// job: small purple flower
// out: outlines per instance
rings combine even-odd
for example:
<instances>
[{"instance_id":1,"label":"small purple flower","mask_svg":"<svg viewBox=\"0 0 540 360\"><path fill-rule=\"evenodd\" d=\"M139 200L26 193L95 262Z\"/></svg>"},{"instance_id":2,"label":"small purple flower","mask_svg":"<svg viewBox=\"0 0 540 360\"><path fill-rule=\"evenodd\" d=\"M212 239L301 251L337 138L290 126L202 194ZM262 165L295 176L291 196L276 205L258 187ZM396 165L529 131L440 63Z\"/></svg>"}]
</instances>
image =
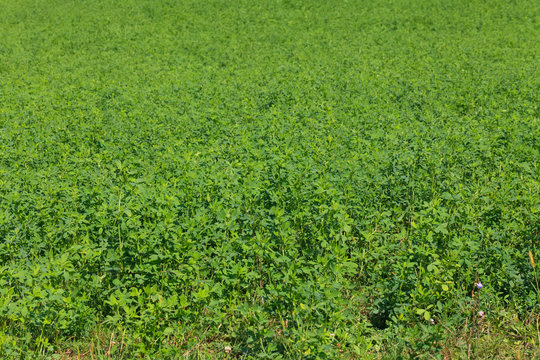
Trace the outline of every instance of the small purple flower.
<instances>
[{"instance_id":1,"label":"small purple flower","mask_svg":"<svg viewBox=\"0 0 540 360\"><path fill-rule=\"evenodd\" d=\"M480 282L479 281L476 285L478 289L482 289L483 288L483 284Z\"/></svg>"},{"instance_id":2,"label":"small purple flower","mask_svg":"<svg viewBox=\"0 0 540 360\"><path fill-rule=\"evenodd\" d=\"M478 314L481 318L484 318L485 314L483 311L479 311Z\"/></svg>"}]
</instances>

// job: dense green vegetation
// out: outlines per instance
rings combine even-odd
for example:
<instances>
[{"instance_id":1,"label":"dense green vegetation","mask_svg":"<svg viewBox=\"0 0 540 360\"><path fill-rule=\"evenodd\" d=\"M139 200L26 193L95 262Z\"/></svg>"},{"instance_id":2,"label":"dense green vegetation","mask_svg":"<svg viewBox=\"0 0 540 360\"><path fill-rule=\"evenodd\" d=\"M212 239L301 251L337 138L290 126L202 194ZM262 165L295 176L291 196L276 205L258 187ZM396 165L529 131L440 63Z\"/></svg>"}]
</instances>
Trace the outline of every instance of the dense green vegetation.
<instances>
[{"instance_id":1,"label":"dense green vegetation","mask_svg":"<svg viewBox=\"0 0 540 360\"><path fill-rule=\"evenodd\" d=\"M103 1L0 0L0 358L264 358L273 359L453 357L540 356L539 289L533 261L540 262L540 3L535 1L275 1Z\"/></svg>"}]
</instances>

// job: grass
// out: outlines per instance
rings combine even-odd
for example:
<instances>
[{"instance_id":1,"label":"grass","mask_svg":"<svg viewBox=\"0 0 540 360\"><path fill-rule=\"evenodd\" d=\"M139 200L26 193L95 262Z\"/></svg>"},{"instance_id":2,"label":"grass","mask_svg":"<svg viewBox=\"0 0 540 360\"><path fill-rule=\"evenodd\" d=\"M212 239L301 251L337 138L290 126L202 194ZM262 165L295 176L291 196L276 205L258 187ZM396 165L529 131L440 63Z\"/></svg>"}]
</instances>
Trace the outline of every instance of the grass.
<instances>
[{"instance_id":1,"label":"grass","mask_svg":"<svg viewBox=\"0 0 540 360\"><path fill-rule=\"evenodd\" d=\"M536 270L540 241L540 61L540 7L535 1L205 1L106 1L0 0L0 329L0 356L7 359L64 358L241 358L245 359L396 358L534 358L539 356L539 291Z\"/></svg>"}]
</instances>

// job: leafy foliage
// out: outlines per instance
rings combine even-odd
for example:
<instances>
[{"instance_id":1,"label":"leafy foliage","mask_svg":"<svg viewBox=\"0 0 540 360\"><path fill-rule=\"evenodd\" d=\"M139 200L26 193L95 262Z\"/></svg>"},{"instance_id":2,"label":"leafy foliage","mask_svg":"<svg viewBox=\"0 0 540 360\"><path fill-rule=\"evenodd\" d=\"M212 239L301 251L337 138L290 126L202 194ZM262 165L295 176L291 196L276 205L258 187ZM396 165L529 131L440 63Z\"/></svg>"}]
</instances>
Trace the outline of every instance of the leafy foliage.
<instances>
[{"instance_id":1,"label":"leafy foliage","mask_svg":"<svg viewBox=\"0 0 540 360\"><path fill-rule=\"evenodd\" d=\"M370 1L144 1L3 1L0 16L0 352L4 358L68 357L75 354L124 358L232 357L263 358L411 357L426 354L492 356L491 344L513 342L525 355L537 352L539 287L533 262L540 257L540 133L539 4L532 1ZM479 280L485 288L472 291Z\"/></svg>"}]
</instances>

